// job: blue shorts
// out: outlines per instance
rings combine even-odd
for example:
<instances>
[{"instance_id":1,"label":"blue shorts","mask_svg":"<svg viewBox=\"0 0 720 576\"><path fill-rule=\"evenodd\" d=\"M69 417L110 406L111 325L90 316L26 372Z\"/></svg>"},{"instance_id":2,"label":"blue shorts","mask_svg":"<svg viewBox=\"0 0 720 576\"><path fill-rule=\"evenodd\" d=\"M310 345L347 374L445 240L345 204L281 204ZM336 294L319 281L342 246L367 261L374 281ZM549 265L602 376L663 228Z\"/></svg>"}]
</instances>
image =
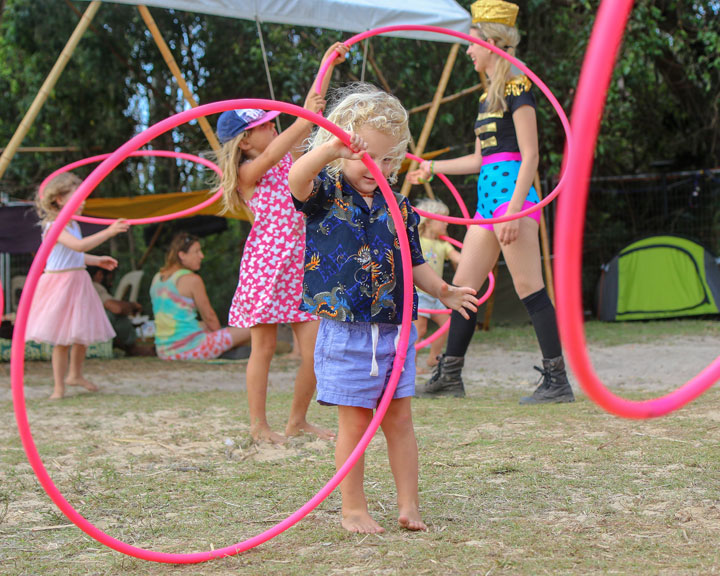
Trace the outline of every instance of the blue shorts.
<instances>
[{"instance_id":1,"label":"blue shorts","mask_svg":"<svg viewBox=\"0 0 720 576\"><path fill-rule=\"evenodd\" d=\"M398 325L342 322L322 318L319 326L314 356L317 381L317 400L320 404L350 406L373 409L377 407L388 382L396 352L396 339L398 335ZM393 399L415 396L415 343L418 333L412 324L411 333L403 371L400 376ZM377 340L374 357L377 364L377 375L370 375L373 368L373 326L377 326Z\"/></svg>"},{"instance_id":2,"label":"blue shorts","mask_svg":"<svg viewBox=\"0 0 720 576\"><path fill-rule=\"evenodd\" d=\"M519 172L521 161L510 160L483 164L478 179L478 197L477 212L482 218L487 219L493 218L497 209L511 200ZM536 205L540 201L535 188L531 186L525 201Z\"/></svg>"},{"instance_id":3,"label":"blue shorts","mask_svg":"<svg viewBox=\"0 0 720 576\"><path fill-rule=\"evenodd\" d=\"M417 290L418 296L418 309L439 310L446 310L447 308L440 300L420 290ZM431 314L427 313L422 313L418 311L418 316L421 317L430 318Z\"/></svg>"}]
</instances>

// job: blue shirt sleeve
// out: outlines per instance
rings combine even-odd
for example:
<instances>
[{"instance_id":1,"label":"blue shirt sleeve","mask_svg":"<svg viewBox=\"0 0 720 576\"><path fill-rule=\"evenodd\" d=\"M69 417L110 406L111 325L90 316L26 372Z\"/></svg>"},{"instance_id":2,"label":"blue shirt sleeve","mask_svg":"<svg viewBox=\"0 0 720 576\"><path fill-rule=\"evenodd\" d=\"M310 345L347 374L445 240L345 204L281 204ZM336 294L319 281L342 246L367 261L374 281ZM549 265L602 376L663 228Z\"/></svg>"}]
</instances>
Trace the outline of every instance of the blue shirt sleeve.
<instances>
[{"instance_id":1,"label":"blue shirt sleeve","mask_svg":"<svg viewBox=\"0 0 720 576\"><path fill-rule=\"evenodd\" d=\"M404 198L401 204L401 210L405 206L408 214L407 218L406 227L410 249L412 265L417 266L425 263L422 250L418 228L420 220L420 218L411 205L408 199Z\"/></svg>"},{"instance_id":2,"label":"blue shirt sleeve","mask_svg":"<svg viewBox=\"0 0 720 576\"><path fill-rule=\"evenodd\" d=\"M313 189L310 195L305 202L301 202L293 196L293 202L296 210L303 212L308 217L315 215L320 211L326 209L327 200L331 197L335 184L335 180L328 175L324 169L318 174L313 183Z\"/></svg>"}]
</instances>

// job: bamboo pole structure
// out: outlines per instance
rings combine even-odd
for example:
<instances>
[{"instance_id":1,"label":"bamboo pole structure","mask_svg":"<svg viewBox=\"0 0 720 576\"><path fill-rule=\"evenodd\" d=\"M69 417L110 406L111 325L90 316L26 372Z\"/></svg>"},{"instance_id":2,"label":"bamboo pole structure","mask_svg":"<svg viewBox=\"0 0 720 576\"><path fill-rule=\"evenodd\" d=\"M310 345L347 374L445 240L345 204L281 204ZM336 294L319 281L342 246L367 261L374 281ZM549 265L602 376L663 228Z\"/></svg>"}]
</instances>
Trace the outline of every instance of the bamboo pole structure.
<instances>
[{"instance_id":1,"label":"bamboo pole structure","mask_svg":"<svg viewBox=\"0 0 720 576\"><path fill-rule=\"evenodd\" d=\"M460 44L454 43L451 49L447 59L442 73L441 78L435 93L432 104L429 110L420 136L417 142L415 154L419 156L423 153L426 145L446 88L459 50ZM406 176L401 191L401 195L408 196L411 185ZM416 161L410 164L409 170L413 170L417 165Z\"/></svg>"},{"instance_id":2,"label":"bamboo pole structure","mask_svg":"<svg viewBox=\"0 0 720 576\"><path fill-rule=\"evenodd\" d=\"M443 97L440 101L440 104L444 104L458 99L468 94L484 89L483 83L479 83L470 87L448 96ZM429 102L415 107L408 110L408 113L411 115L431 108L433 102Z\"/></svg>"},{"instance_id":3,"label":"bamboo pole structure","mask_svg":"<svg viewBox=\"0 0 720 576\"><path fill-rule=\"evenodd\" d=\"M0 157L0 179L2 178L17 150L22 142L67 64L80 40L102 3L98 0L93 0L86 9L67 43L40 89L30 107L23 118L10 141L3 151Z\"/></svg>"},{"instance_id":4,"label":"bamboo pole structure","mask_svg":"<svg viewBox=\"0 0 720 576\"><path fill-rule=\"evenodd\" d=\"M184 78L171 52L147 7L143 5L138 5L138 10L150 32L168 67L178 83L188 103L194 108L199 106ZM202 130L212 149L216 151L220 149L220 144L216 137L212 128L205 117L199 117L198 122Z\"/></svg>"},{"instance_id":5,"label":"bamboo pole structure","mask_svg":"<svg viewBox=\"0 0 720 576\"><path fill-rule=\"evenodd\" d=\"M548 235L546 222L544 214L544 209L540 209L540 238L543 263L545 274L545 282L548 295L554 306L555 303L554 284L550 251L550 245ZM542 192L540 182L539 174L537 171L534 178L534 185L537 193L540 200L542 200Z\"/></svg>"}]
</instances>

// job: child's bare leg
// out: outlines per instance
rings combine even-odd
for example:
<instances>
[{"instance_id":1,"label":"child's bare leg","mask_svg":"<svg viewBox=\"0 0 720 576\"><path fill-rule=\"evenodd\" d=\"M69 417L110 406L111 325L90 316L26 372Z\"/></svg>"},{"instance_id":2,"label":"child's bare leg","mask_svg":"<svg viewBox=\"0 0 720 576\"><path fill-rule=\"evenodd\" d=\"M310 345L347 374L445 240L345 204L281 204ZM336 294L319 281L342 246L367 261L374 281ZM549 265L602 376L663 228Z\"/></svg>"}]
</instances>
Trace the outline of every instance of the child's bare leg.
<instances>
[{"instance_id":1,"label":"child's bare leg","mask_svg":"<svg viewBox=\"0 0 720 576\"><path fill-rule=\"evenodd\" d=\"M65 346L55 345L52 354L52 364L54 383L54 389L49 399L53 400L60 399L64 396L65 390L65 377L67 373L69 346Z\"/></svg>"},{"instance_id":2,"label":"child's bare leg","mask_svg":"<svg viewBox=\"0 0 720 576\"><path fill-rule=\"evenodd\" d=\"M80 386L89 391L94 392L98 390L97 386L83 377L83 366L86 354L87 346L79 344L73 344L70 350L70 361L68 374L65 383L70 386Z\"/></svg>"},{"instance_id":3,"label":"child's bare leg","mask_svg":"<svg viewBox=\"0 0 720 576\"><path fill-rule=\"evenodd\" d=\"M342 500L342 525L347 531L358 533L381 533L385 531L369 514L363 486L364 478L364 454L356 463L340 484L340 488ZM340 468L345 462L360 440L372 418L372 410L362 408L346 406L338 406L338 434L335 453L336 469Z\"/></svg>"},{"instance_id":4,"label":"child's bare leg","mask_svg":"<svg viewBox=\"0 0 720 576\"><path fill-rule=\"evenodd\" d=\"M314 353L319 321L301 323L294 323L292 327L295 340L299 349L301 360L296 377L293 399L289 418L285 432L286 436L293 436L304 432L316 435L324 439L332 439L335 435L331 430L320 427L307 421L307 414L308 408L316 389L316 379L314 369Z\"/></svg>"},{"instance_id":5,"label":"child's bare leg","mask_svg":"<svg viewBox=\"0 0 720 576\"><path fill-rule=\"evenodd\" d=\"M382 423L382 428L387 441L389 461L397 487L399 516L398 521L400 525L409 530L428 530L422 519L419 510L418 481L418 452L411 414L411 397L392 400Z\"/></svg>"},{"instance_id":6,"label":"child's bare leg","mask_svg":"<svg viewBox=\"0 0 720 576\"><path fill-rule=\"evenodd\" d=\"M264 440L274 443L282 443L286 440L284 436L273 431L268 424L266 412L266 404L269 368L275 350L277 330L276 325L268 324L259 324L251 328L251 351L246 370L246 384L250 416L250 429L252 437L256 441Z\"/></svg>"},{"instance_id":7,"label":"child's bare leg","mask_svg":"<svg viewBox=\"0 0 720 576\"><path fill-rule=\"evenodd\" d=\"M426 362L428 366L434 367L438 362L437 357L442 354L447 340L447 332L430 344L430 352ZM450 319L449 315L432 315L431 319L437 323L439 330Z\"/></svg>"}]
</instances>

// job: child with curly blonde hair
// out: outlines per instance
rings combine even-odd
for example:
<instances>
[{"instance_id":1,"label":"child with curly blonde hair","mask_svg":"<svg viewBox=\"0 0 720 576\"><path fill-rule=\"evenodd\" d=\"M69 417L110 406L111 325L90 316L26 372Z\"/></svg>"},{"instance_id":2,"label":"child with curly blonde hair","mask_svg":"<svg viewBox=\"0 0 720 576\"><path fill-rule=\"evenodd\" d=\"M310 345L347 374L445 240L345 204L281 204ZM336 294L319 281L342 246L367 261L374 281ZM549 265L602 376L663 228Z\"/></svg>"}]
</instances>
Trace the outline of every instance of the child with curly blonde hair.
<instances>
[{"instance_id":1,"label":"child with curly blonde hair","mask_svg":"<svg viewBox=\"0 0 720 576\"><path fill-rule=\"evenodd\" d=\"M315 351L318 403L338 406L338 431L335 458L338 469L343 465L368 427L391 375L402 318L403 298L403 275L398 238L388 205L372 175L361 159L367 153L390 182L394 182L409 142L408 115L398 99L370 85L357 83L342 91L327 118L352 135L349 147L325 130L319 129L312 138L309 151L292 166L288 179L296 207L306 215L306 243L302 309L321 317ZM398 494L399 524L409 530L426 530L419 509L418 484L418 454L411 413L411 400L415 390L414 342L417 333L413 327L404 368L382 423ZM423 260L417 229L419 219L405 196L394 194L408 235L415 283L425 291L441 299L445 306L461 311L477 309L473 289L448 286ZM342 526L350 532L379 533L385 530L370 516L363 487L364 460L362 456L340 484L342 499ZM417 295L413 293L413 318L417 309Z\"/></svg>"}]
</instances>

